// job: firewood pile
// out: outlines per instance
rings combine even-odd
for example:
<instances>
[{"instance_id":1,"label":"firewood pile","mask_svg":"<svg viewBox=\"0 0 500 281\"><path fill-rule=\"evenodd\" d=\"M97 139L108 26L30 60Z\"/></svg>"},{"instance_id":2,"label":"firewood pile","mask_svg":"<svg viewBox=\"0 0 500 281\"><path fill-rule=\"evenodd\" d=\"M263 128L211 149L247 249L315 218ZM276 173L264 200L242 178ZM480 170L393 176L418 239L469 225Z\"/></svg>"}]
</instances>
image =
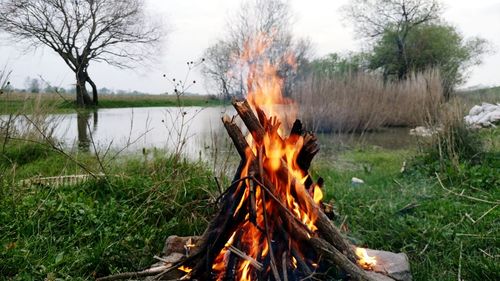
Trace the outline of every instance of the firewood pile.
<instances>
[{"instance_id":1,"label":"firewood pile","mask_svg":"<svg viewBox=\"0 0 500 281\"><path fill-rule=\"evenodd\" d=\"M213 218L203 236L195 238L165 251L166 256L155 268L127 277L136 278L142 276L155 275L157 279L172 280L173 276L179 280L358 280L411 280L406 258L397 257L398 264L394 265L394 254L386 254L386 265L377 264L377 256L372 257L363 249L357 248L348 241L326 215L321 207L321 189L324 181L320 178L315 182L308 172L312 160L319 150L316 137L303 129L301 123L297 119L287 138L282 138L277 131L279 124L276 119L268 118L263 111L257 108L257 117L246 100L236 101L232 104L253 138L252 146L247 140L233 118L225 115L222 121L241 158L241 162L232 182L220 199L218 214ZM277 148L293 151L273 154ZM396 271L389 271L398 266ZM100 280L117 280L103 278Z\"/></svg>"}]
</instances>

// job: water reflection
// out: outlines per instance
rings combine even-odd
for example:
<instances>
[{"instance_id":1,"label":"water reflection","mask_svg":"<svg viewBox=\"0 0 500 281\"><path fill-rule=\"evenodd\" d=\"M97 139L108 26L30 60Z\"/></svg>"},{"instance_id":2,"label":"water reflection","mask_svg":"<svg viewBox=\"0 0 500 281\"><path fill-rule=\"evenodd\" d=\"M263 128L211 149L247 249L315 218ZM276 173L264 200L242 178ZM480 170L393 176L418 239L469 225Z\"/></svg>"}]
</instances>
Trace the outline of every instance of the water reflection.
<instances>
[{"instance_id":1,"label":"water reflection","mask_svg":"<svg viewBox=\"0 0 500 281\"><path fill-rule=\"evenodd\" d=\"M196 107L185 108L181 111L177 108L138 108L104 109L93 111L84 111L72 114L58 114L59 123L54 136L65 144L68 149L74 147L82 152L96 152L100 153L108 150L125 153L129 152L148 151L155 149L163 149L173 153L179 153L193 160L202 160L208 162L214 170L226 165L228 158L232 158L232 147L226 134L220 118L225 113L232 115L234 110L222 107L212 107L208 108Z\"/></svg>"},{"instance_id":2,"label":"water reflection","mask_svg":"<svg viewBox=\"0 0 500 281\"><path fill-rule=\"evenodd\" d=\"M90 152L90 144L89 131L90 125L91 112L87 111L77 112L77 142L79 151L84 152ZM94 113L94 123L93 121L94 129L97 125L98 120L96 117L98 116L97 109Z\"/></svg>"}]
</instances>

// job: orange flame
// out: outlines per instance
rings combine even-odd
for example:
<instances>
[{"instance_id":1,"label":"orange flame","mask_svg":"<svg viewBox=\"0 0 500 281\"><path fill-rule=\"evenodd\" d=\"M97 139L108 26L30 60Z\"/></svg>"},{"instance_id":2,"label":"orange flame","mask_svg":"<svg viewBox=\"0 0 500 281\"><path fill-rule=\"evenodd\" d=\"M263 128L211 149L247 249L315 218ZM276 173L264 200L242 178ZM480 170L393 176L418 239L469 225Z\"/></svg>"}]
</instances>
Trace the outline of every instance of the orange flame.
<instances>
[{"instance_id":1,"label":"orange flame","mask_svg":"<svg viewBox=\"0 0 500 281\"><path fill-rule=\"evenodd\" d=\"M375 265L377 264L376 257L372 257L368 255L367 250L363 248L356 248L356 250L355 252L358 258L358 263L361 267L365 269L372 270Z\"/></svg>"},{"instance_id":2,"label":"orange flame","mask_svg":"<svg viewBox=\"0 0 500 281\"><path fill-rule=\"evenodd\" d=\"M181 266L177 268L179 269L178 270L182 271L186 273L190 273L192 270L193 269L185 266Z\"/></svg>"},{"instance_id":3,"label":"orange flame","mask_svg":"<svg viewBox=\"0 0 500 281\"><path fill-rule=\"evenodd\" d=\"M261 120L264 124L266 133L261 144L251 138L250 134L246 137L251 148L246 151L247 162L241 172L240 179L249 176L249 172L252 161L258 154L262 154L262 168L275 189L273 192L292 213L314 233L317 229L315 223L317 216L317 206L312 206L311 200L306 200L309 195L317 205L322 199L323 195L319 186L313 185L309 191L303 187L308 175L304 173L297 163L297 158L305 141L302 136L294 136L286 138L285 133L296 117L297 108L293 101L283 96L285 79L278 69L284 65L295 67L295 59L293 54L286 54L280 58L270 58L269 55L273 40L272 36L261 34L252 40L248 40L244 45L244 50L238 60L238 66L247 72L246 90L248 102L254 110L264 112L268 120ZM238 188L245 188L243 195L236 208L235 217L239 210L251 209L249 201L255 206L255 210L251 210L247 213L244 221L233 234L225 246L218 254L212 266L212 271L216 276L215 280L223 280L231 247L236 240L238 248L250 258L259 261L265 260L270 253L270 249L264 229L282 229L279 220L274 219L281 210L274 201L268 199L264 201L263 189L249 180L240 182ZM236 266L236 280L243 281L255 280L253 267L249 259L242 259ZM292 256L291 261L291 267L297 268L297 260ZM284 169L288 171L287 176L278 173ZM264 218L265 213L268 217L267 226ZM256 213L250 216L251 211Z\"/></svg>"}]
</instances>

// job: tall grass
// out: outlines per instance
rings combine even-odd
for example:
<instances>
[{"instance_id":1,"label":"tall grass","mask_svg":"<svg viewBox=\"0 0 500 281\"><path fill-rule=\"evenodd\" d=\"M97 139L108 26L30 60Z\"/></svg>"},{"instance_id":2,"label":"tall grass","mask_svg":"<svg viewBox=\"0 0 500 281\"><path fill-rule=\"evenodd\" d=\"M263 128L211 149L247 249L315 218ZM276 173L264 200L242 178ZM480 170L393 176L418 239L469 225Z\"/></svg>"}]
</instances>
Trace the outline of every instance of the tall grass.
<instances>
[{"instance_id":1,"label":"tall grass","mask_svg":"<svg viewBox=\"0 0 500 281\"><path fill-rule=\"evenodd\" d=\"M328 132L335 131L363 131L376 129L385 126L411 126L420 125L426 120L435 120L438 114L439 106L442 100L442 88L439 72L435 70L430 70L423 73L415 74L405 81L393 82L384 82L381 76L367 73L355 73L347 75L334 76L316 75L312 74L299 82L294 93L296 99L300 105L302 118L309 128L313 128L318 131Z\"/></svg>"},{"instance_id":2,"label":"tall grass","mask_svg":"<svg viewBox=\"0 0 500 281\"><path fill-rule=\"evenodd\" d=\"M500 131L496 128L477 130L467 126L463 118L468 108L461 99L455 99L443 105L439 119L439 125L434 127L434 133L428 138L424 138L419 141L419 153L411 162L410 166L416 167L418 171L432 177L440 177L445 184L454 187L460 187L460 191L481 190L491 190L499 185L500 155L498 151L498 135Z\"/></svg>"},{"instance_id":3,"label":"tall grass","mask_svg":"<svg viewBox=\"0 0 500 281\"><path fill-rule=\"evenodd\" d=\"M468 128L463 119L467 109L459 99L455 99L444 105L440 112L439 127L432 136L421 145L428 158L436 160L439 165L439 170L444 172L448 166L458 169L461 163L473 161L478 159L482 151L482 144L478 132ZM427 126L432 126L432 123Z\"/></svg>"},{"instance_id":4,"label":"tall grass","mask_svg":"<svg viewBox=\"0 0 500 281\"><path fill-rule=\"evenodd\" d=\"M39 94L27 97L22 101L22 106L15 111L11 112L7 115L0 117L0 134L4 139L4 143L10 138L22 139L26 141L55 141L53 137L55 131L59 123L59 116L50 114L58 106L56 103L46 102L43 94ZM10 99L12 94L7 92L5 99Z\"/></svg>"},{"instance_id":5,"label":"tall grass","mask_svg":"<svg viewBox=\"0 0 500 281\"><path fill-rule=\"evenodd\" d=\"M0 160L0 170L4 164L7 168L6 177L0 184L0 280L89 280L119 272L140 270L148 267L155 262L153 256L160 253L165 238L170 235L184 235L201 234L215 208L216 187L211 175L203 163L193 163L175 160L157 153L149 159L143 159L139 156L124 157L112 163L107 180L92 180L78 185L48 186L24 186L17 183L22 179L39 175L58 175L66 173L81 173L85 171L61 154L46 150L43 146L23 143L21 151L12 142L5 153L9 160ZM87 154L78 156L80 161L95 171L100 167L93 156Z\"/></svg>"},{"instance_id":6,"label":"tall grass","mask_svg":"<svg viewBox=\"0 0 500 281\"><path fill-rule=\"evenodd\" d=\"M500 103L500 86L496 86L498 87L493 87L485 88L474 90L461 90L457 91L453 98L460 100L460 102L464 104L469 110L472 106L480 104L484 102L495 104L496 103Z\"/></svg>"}]
</instances>

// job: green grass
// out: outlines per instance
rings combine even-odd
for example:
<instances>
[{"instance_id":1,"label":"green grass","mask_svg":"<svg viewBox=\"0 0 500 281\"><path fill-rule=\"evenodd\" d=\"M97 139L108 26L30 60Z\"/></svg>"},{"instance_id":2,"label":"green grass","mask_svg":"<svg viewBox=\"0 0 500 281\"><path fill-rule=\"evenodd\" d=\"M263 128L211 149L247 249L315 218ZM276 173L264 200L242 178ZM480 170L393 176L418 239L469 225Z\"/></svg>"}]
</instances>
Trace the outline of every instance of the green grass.
<instances>
[{"instance_id":1,"label":"green grass","mask_svg":"<svg viewBox=\"0 0 500 281\"><path fill-rule=\"evenodd\" d=\"M7 93L0 96L0 114L23 113L30 113L37 108L44 108L47 113L53 113L72 112L76 110L74 102L75 96L67 94L62 95L52 94L40 94L18 93ZM175 96L169 95L101 95L98 108L115 108L138 107L155 107L178 106L179 104L182 106L212 106L221 105L223 101L211 96L194 96L189 95L183 96L178 100ZM40 98L40 104L37 104L37 98Z\"/></svg>"},{"instance_id":2,"label":"green grass","mask_svg":"<svg viewBox=\"0 0 500 281\"><path fill-rule=\"evenodd\" d=\"M167 236L201 234L214 211L213 199L216 187L203 163L190 163L163 156L158 151L148 156L123 156L106 166L109 177L105 180L94 180L75 186L40 186L24 187L18 184L19 180L39 175L48 176L84 173L74 162L42 145L11 143L0 157L0 280L92 280L96 277L119 272L141 270L153 263L152 255L159 254ZM499 138L500 130L490 130L481 133L486 149L479 162L465 163L452 173L446 170L438 173L447 191L439 183L430 163L413 150L388 150L379 148L357 149L339 152L332 160L317 161L313 169L314 176L321 175L325 180L326 201L332 200L340 216L335 221L339 224L345 220L349 237L359 246L405 253L409 256L415 281L441 280L457 280L459 267L463 280L498 280L500 269L500 208L482 201L496 202L500 200L499 176L500 172ZM97 172L98 166L95 158L88 154L74 154L75 159ZM350 181L353 176L363 179L365 184L353 187ZM399 172L404 161L408 162L405 173ZM478 198L474 200L457 194Z\"/></svg>"},{"instance_id":3,"label":"green grass","mask_svg":"<svg viewBox=\"0 0 500 281\"><path fill-rule=\"evenodd\" d=\"M41 146L25 145L14 145L3 156L0 165L0 280L56 280L92 280L96 277L124 271L141 270L154 263L153 255L160 253L166 237L173 234L180 235L200 234L206 227L206 219L214 209L212 192L215 188L209 172L199 163L191 163L157 155L148 160L141 157L121 157L109 167L107 180L93 180L74 186L38 186L24 187L17 184L20 179L41 174L45 176L83 173L79 167L64 157ZM79 161L96 169L95 159L88 155L76 155Z\"/></svg>"},{"instance_id":4,"label":"green grass","mask_svg":"<svg viewBox=\"0 0 500 281\"><path fill-rule=\"evenodd\" d=\"M326 198L332 200L341 216L338 223L345 219L349 230L349 236L359 245L377 249L406 253L409 257L414 280L457 280L458 269L461 265L461 275L464 280L498 280L500 269L499 257L500 251L500 208L493 208L493 204L479 202L452 194L440 186L435 175L431 176L411 164L404 174L400 172L403 161L411 159L415 152L379 150L368 149L347 152L340 155L334 163L318 163L315 171L326 179ZM478 189L473 185L479 180L500 174L500 158L493 153L489 162L482 172L469 174L468 179L460 182L454 181L442 174L445 187L456 192L486 200L498 202L500 198L500 192L498 178L492 187L486 190ZM365 184L353 187L350 182L351 177L357 177L364 180ZM471 221L466 214L477 222Z\"/></svg>"}]
</instances>

